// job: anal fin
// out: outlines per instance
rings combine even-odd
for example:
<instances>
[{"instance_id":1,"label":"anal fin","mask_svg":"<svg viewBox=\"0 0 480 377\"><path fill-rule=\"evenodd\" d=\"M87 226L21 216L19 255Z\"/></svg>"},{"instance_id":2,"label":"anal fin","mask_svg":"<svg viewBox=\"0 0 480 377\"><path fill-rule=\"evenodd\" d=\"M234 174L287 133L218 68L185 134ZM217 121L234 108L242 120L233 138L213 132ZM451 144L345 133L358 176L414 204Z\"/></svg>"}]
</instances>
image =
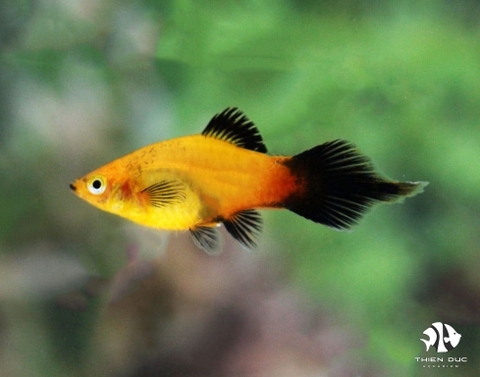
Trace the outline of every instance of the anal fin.
<instances>
[{"instance_id":1,"label":"anal fin","mask_svg":"<svg viewBox=\"0 0 480 377\"><path fill-rule=\"evenodd\" d=\"M228 219L224 220L223 222L228 232L247 249L251 250L256 248L258 244L258 240L262 229L262 219L260 214L255 210L246 210L237 213Z\"/></svg>"},{"instance_id":2,"label":"anal fin","mask_svg":"<svg viewBox=\"0 0 480 377\"><path fill-rule=\"evenodd\" d=\"M189 230L195 245L203 250L210 255L218 255L222 252L223 248L223 238L220 231L217 227L207 226L200 226Z\"/></svg>"}]
</instances>

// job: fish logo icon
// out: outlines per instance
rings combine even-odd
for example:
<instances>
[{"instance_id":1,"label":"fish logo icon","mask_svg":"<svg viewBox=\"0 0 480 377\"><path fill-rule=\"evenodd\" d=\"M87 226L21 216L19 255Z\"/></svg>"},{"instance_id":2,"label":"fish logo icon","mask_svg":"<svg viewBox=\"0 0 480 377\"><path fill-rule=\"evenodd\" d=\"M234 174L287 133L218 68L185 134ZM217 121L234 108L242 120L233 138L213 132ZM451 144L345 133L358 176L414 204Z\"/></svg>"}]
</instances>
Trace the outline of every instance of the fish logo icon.
<instances>
[{"instance_id":1,"label":"fish logo icon","mask_svg":"<svg viewBox=\"0 0 480 377\"><path fill-rule=\"evenodd\" d=\"M461 335L450 325L439 322L435 322L427 329L422 333L429 337L429 340L419 339L425 343L427 353L431 345L435 347L438 353L445 353L457 347L461 339Z\"/></svg>"}]
</instances>

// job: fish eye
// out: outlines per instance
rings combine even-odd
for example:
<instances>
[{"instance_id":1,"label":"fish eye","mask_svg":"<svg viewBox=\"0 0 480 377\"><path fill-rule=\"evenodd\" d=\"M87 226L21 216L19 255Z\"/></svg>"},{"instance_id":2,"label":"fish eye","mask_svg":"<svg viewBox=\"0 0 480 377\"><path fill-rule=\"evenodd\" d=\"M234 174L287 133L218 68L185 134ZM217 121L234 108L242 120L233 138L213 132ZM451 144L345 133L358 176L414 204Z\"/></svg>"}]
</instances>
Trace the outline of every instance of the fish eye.
<instances>
[{"instance_id":1,"label":"fish eye","mask_svg":"<svg viewBox=\"0 0 480 377\"><path fill-rule=\"evenodd\" d=\"M107 184L106 186L106 181L104 177L100 176L95 176L90 179L87 185L88 189L91 193L95 195L99 195L103 193L105 191Z\"/></svg>"}]
</instances>

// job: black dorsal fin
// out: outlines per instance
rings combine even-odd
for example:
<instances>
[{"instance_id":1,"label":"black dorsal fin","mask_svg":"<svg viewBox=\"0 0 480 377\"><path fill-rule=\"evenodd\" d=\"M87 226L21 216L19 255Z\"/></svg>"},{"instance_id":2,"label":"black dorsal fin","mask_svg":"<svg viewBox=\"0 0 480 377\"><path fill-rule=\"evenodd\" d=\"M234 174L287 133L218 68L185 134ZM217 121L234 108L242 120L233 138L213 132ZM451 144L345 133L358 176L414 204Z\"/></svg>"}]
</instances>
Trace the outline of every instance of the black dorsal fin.
<instances>
[{"instance_id":1,"label":"black dorsal fin","mask_svg":"<svg viewBox=\"0 0 480 377\"><path fill-rule=\"evenodd\" d=\"M267 153L267 149L259 132L254 123L247 118L237 107L229 107L222 112L215 115L202 133L202 135L216 138L217 139L229 142L239 147L263 153Z\"/></svg>"},{"instance_id":2,"label":"black dorsal fin","mask_svg":"<svg viewBox=\"0 0 480 377\"><path fill-rule=\"evenodd\" d=\"M246 248L250 250L256 248L258 244L258 239L260 235L262 227L262 222L261 215L255 210L246 210L237 213L230 218L223 221L226 228L229 233Z\"/></svg>"}]
</instances>

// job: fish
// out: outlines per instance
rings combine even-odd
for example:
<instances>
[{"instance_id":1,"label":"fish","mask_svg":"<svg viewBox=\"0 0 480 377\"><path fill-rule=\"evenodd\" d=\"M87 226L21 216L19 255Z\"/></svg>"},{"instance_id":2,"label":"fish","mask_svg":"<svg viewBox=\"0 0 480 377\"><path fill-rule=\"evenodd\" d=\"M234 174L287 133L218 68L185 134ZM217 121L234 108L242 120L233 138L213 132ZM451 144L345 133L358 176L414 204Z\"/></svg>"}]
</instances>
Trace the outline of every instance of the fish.
<instances>
[{"instance_id":1,"label":"fish","mask_svg":"<svg viewBox=\"0 0 480 377\"><path fill-rule=\"evenodd\" d=\"M189 231L195 244L209 254L219 254L222 250L222 239L219 226L223 225L231 236L247 249L252 250L258 246L263 224L259 209L286 209L317 223L339 230L348 230L359 221L373 204L381 202L395 202L422 192L428 182L400 182L388 180L376 173L370 159L359 152L355 145L343 139L329 141L293 156L268 155L263 139L254 123L238 107L229 107L212 118L202 133L166 140L140 148L97 169L70 184L70 189L82 199L94 206L142 225L169 231Z\"/></svg>"},{"instance_id":2,"label":"fish","mask_svg":"<svg viewBox=\"0 0 480 377\"><path fill-rule=\"evenodd\" d=\"M429 337L428 341L427 339L419 339L426 344L426 353L429 349L432 345L436 348L438 353L445 353L457 347L461 339L461 335L450 325L439 322L435 322L427 329L422 333Z\"/></svg>"}]
</instances>

